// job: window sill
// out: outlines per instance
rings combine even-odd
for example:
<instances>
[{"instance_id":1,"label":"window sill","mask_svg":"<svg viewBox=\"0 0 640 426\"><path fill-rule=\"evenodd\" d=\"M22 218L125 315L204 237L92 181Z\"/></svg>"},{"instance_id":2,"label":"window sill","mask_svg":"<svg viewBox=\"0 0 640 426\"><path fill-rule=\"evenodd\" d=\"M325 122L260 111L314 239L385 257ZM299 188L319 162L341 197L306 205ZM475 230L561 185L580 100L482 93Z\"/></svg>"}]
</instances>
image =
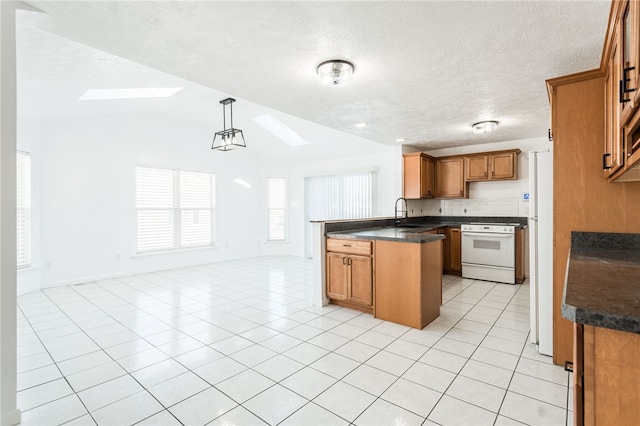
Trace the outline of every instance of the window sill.
<instances>
[{"instance_id":1,"label":"window sill","mask_svg":"<svg viewBox=\"0 0 640 426\"><path fill-rule=\"evenodd\" d=\"M209 250L214 250L219 249L219 246L213 245L209 246L204 246L188 248L158 251L147 252L141 253L137 253L130 257L133 259L159 255L176 254L183 253L200 251Z\"/></svg>"}]
</instances>

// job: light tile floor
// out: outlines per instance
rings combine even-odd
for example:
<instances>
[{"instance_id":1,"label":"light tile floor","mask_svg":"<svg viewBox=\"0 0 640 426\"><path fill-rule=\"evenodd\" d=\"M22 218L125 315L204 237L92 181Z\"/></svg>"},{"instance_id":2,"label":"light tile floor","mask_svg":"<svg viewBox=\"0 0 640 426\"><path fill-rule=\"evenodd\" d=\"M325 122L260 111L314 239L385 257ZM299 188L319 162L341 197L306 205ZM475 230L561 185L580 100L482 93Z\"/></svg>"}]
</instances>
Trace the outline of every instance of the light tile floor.
<instances>
[{"instance_id":1,"label":"light tile floor","mask_svg":"<svg viewBox=\"0 0 640 426\"><path fill-rule=\"evenodd\" d=\"M23 425L234 425L282 424L287 425L520 425L563 425L572 423L571 387L568 374L528 344L529 286L516 286L445 276L441 316L422 331L383 321L350 309L311 306L312 265L310 260L291 257L264 257L119 278L34 292L18 298L18 403L23 412Z\"/></svg>"}]
</instances>

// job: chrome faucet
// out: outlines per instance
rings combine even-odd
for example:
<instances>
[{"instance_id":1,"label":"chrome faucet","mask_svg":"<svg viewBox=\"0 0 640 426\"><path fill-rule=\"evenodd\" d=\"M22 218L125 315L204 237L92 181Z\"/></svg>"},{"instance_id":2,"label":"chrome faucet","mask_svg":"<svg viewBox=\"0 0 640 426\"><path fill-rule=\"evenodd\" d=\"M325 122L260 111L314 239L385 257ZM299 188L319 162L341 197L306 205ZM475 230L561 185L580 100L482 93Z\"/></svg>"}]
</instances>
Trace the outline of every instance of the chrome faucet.
<instances>
[{"instance_id":1,"label":"chrome faucet","mask_svg":"<svg viewBox=\"0 0 640 426\"><path fill-rule=\"evenodd\" d=\"M394 223L396 226L401 224L401 220L398 217L398 213L404 213L405 220L408 216L407 200L405 198L401 197L396 200L395 204L395 208ZM398 207L398 202L402 200L403 202L404 200L404 210L399 210Z\"/></svg>"}]
</instances>

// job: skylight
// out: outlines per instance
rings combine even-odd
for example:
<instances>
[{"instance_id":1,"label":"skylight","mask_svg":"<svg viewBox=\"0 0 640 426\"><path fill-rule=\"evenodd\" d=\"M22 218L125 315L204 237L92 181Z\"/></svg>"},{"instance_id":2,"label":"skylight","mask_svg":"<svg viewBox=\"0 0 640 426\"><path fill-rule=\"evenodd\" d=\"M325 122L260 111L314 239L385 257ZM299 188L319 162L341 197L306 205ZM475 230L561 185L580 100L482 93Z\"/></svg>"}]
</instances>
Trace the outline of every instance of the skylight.
<instances>
[{"instance_id":1,"label":"skylight","mask_svg":"<svg viewBox=\"0 0 640 426\"><path fill-rule=\"evenodd\" d=\"M270 114L265 114L252 119L265 129L292 147L304 145L309 143L276 118Z\"/></svg>"},{"instance_id":2,"label":"skylight","mask_svg":"<svg viewBox=\"0 0 640 426\"><path fill-rule=\"evenodd\" d=\"M177 88L137 88L115 89L88 89L78 100L102 100L125 99L152 98L165 97L169 97L183 89L181 86Z\"/></svg>"}]
</instances>

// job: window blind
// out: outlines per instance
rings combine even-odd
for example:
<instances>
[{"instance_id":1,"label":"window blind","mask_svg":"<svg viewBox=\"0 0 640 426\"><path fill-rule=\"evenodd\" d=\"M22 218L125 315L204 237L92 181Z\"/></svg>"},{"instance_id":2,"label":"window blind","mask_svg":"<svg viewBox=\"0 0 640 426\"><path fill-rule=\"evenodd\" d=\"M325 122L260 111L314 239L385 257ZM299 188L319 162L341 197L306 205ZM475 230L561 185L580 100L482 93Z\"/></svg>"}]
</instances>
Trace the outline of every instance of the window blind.
<instances>
[{"instance_id":1,"label":"window blind","mask_svg":"<svg viewBox=\"0 0 640 426\"><path fill-rule=\"evenodd\" d=\"M373 217L374 199L375 171L369 171L310 177L305 178L305 229L306 255L310 257L312 252L311 241L311 226L310 221L321 220L356 219Z\"/></svg>"},{"instance_id":2,"label":"window blind","mask_svg":"<svg viewBox=\"0 0 640 426\"><path fill-rule=\"evenodd\" d=\"M31 266L31 202L31 157L29 153L21 152L17 152L17 186L16 197L17 213L17 268L25 268Z\"/></svg>"},{"instance_id":3,"label":"window blind","mask_svg":"<svg viewBox=\"0 0 640 426\"><path fill-rule=\"evenodd\" d=\"M136 171L136 192L137 252L142 253L213 245L215 241L215 208L214 204L215 174L155 168L137 166Z\"/></svg>"},{"instance_id":4,"label":"window blind","mask_svg":"<svg viewBox=\"0 0 640 426\"><path fill-rule=\"evenodd\" d=\"M268 225L267 229L268 233L267 238L268 241L285 241L287 237L286 233L287 213L287 182L286 178L267 178L267 203Z\"/></svg>"}]
</instances>

